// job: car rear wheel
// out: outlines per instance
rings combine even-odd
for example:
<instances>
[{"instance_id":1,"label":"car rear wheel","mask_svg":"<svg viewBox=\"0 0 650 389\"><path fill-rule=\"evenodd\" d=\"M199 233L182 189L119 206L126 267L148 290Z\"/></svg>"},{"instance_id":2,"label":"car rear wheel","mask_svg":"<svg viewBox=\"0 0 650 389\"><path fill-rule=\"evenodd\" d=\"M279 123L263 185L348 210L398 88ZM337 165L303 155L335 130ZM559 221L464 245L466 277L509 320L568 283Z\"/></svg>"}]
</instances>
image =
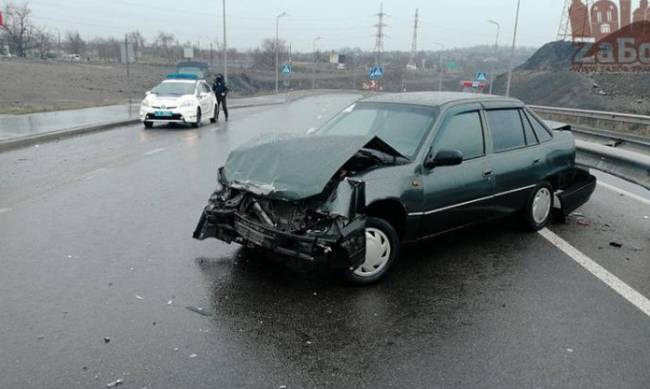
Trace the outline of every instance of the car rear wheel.
<instances>
[{"instance_id":1,"label":"car rear wheel","mask_svg":"<svg viewBox=\"0 0 650 389\"><path fill-rule=\"evenodd\" d=\"M192 124L192 127L197 128L199 128L200 127L202 122L201 111L200 109L197 109L196 122Z\"/></svg>"},{"instance_id":2,"label":"car rear wheel","mask_svg":"<svg viewBox=\"0 0 650 389\"><path fill-rule=\"evenodd\" d=\"M215 104L213 112L213 116L210 120L211 123L216 123L218 119L218 106Z\"/></svg>"},{"instance_id":3,"label":"car rear wheel","mask_svg":"<svg viewBox=\"0 0 650 389\"><path fill-rule=\"evenodd\" d=\"M346 269L344 274L346 278L354 284L363 285L367 285L378 281L385 277L399 254L399 238L397 232L391 224L380 218L369 217L366 226L366 255L364 263L357 268Z\"/></svg>"},{"instance_id":4,"label":"car rear wheel","mask_svg":"<svg viewBox=\"0 0 650 389\"><path fill-rule=\"evenodd\" d=\"M153 127L153 122L145 121L144 123L144 127L148 129L154 128Z\"/></svg>"},{"instance_id":5,"label":"car rear wheel","mask_svg":"<svg viewBox=\"0 0 650 389\"><path fill-rule=\"evenodd\" d=\"M546 227L551 220L554 200L554 192L552 187L548 182L544 182L536 187L524 211L524 222L527 229L534 232L538 231Z\"/></svg>"}]
</instances>

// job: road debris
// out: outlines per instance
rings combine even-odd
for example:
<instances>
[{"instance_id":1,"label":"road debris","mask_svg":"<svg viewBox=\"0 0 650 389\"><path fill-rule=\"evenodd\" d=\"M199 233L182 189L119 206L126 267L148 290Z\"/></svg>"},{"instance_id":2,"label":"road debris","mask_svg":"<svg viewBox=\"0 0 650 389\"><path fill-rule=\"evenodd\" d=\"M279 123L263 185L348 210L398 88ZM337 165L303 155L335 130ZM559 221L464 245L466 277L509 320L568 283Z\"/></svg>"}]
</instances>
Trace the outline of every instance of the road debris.
<instances>
[{"instance_id":1,"label":"road debris","mask_svg":"<svg viewBox=\"0 0 650 389\"><path fill-rule=\"evenodd\" d=\"M573 349L569 348L568 348L565 350L569 353L573 353L575 351Z\"/></svg>"},{"instance_id":2,"label":"road debris","mask_svg":"<svg viewBox=\"0 0 650 389\"><path fill-rule=\"evenodd\" d=\"M287 386L285 385L281 385L277 388L280 389L287 389Z\"/></svg>"},{"instance_id":3,"label":"road debris","mask_svg":"<svg viewBox=\"0 0 650 389\"><path fill-rule=\"evenodd\" d=\"M103 339L106 344L110 342L112 340L108 337L104 337Z\"/></svg>"},{"instance_id":4,"label":"road debris","mask_svg":"<svg viewBox=\"0 0 650 389\"><path fill-rule=\"evenodd\" d=\"M106 384L107 388L113 388L119 386L123 384L123 379L117 379L116 381Z\"/></svg>"},{"instance_id":5,"label":"road debris","mask_svg":"<svg viewBox=\"0 0 650 389\"><path fill-rule=\"evenodd\" d=\"M212 316L212 313L208 311L201 307L191 306L187 306L186 309L206 317L208 317Z\"/></svg>"},{"instance_id":6,"label":"road debris","mask_svg":"<svg viewBox=\"0 0 650 389\"><path fill-rule=\"evenodd\" d=\"M144 300L144 298L136 294L136 296L135 294L136 299L140 300Z\"/></svg>"},{"instance_id":7,"label":"road debris","mask_svg":"<svg viewBox=\"0 0 650 389\"><path fill-rule=\"evenodd\" d=\"M42 340L46 337L44 335L40 335L36 338L39 340Z\"/></svg>"},{"instance_id":8,"label":"road debris","mask_svg":"<svg viewBox=\"0 0 650 389\"><path fill-rule=\"evenodd\" d=\"M610 246L616 248L622 248L623 246L623 244L616 242L610 242Z\"/></svg>"},{"instance_id":9,"label":"road debris","mask_svg":"<svg viewBox=\"0 0 650 389\"><path fill-rule=\"evenodd\" d=\"M197 354L191 354L190 353L189 358L193 359L197 357Z\"/></svg>"},{"instance_id":10,"label":"road debris","mask_svg":"<svg viewBox=\"0 0 650 389\"><path fill-rule=\"evenodd\" d=\"M167 303L167 305L172 305L173 304L173 300L169 300Z\"/></svg>"}]
</instances>

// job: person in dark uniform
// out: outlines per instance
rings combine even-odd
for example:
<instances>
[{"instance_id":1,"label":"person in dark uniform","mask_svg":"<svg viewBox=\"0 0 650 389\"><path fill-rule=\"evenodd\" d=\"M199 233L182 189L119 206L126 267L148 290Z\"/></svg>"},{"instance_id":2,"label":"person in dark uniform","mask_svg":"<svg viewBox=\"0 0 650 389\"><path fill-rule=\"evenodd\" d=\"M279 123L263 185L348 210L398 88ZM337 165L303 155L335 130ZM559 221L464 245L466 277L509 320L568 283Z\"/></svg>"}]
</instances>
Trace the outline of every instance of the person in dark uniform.
<instances>
[{"instance_id":1,"label":"person in dark uniform","mask_svg":"<svg viewBox=\"0 0 650 389\"><path fill-rule=\"evenodd\" d=\"M225 115L226 122L229 116L227 106L227 95L229 91L226 85L223 74L218 74L213 84L213 89L215 93L217 100L217 113L216 117L218 121L220 108L222 108Z\"/></svg>"}]
</instances>

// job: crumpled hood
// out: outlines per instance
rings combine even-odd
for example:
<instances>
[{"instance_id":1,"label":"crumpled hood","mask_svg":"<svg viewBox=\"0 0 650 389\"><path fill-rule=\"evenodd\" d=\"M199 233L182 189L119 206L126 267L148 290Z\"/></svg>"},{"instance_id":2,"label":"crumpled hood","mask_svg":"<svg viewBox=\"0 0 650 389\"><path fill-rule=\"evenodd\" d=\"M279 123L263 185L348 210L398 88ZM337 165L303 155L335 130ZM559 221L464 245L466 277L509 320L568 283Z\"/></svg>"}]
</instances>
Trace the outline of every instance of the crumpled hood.
<instances>
[{"instance_id":1,"label":"crumpled hood","mask_svg":"<svg viewBox=\"0 0 650 389\"><path fill-rule=\"evenodd\" d=\"M224 177L231 186L273 198L294 201L308 198L320 194L337 171L362 148L372 140L374 136L325 136L282 134L267 134L245 144L234 150L230 155L224 167Z\"/></svg>"}]
</instances>

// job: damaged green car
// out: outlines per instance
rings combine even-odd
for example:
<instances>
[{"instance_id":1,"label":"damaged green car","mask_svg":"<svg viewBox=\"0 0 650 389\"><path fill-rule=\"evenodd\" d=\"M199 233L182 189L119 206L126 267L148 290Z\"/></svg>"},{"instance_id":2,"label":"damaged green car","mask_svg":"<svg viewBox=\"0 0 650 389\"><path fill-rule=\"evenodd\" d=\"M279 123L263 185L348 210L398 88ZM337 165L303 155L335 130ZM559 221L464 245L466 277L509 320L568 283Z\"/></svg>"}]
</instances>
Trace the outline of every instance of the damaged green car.
<instances>
[{"instance_id":1,"label":"damaged green car","mask_svg":"<svg viewBox=\"0 0 650 389\"><path fill-rule=\"evenodd\" d=\"M484 221L519 213L528 229L536 231L549 224L553 211L566 215L588 201L596 187L596 178L575 165L575 142L569 127L551 128L519 101L500 97L455 93L408 93L373 97L356 102L311 135L264 135L233 151L219 172L218 187L204 210L194 234L195 239L216 238L228 243L234 242L307 263L319 263L342 270L349 280L361 284L376 282L385 276L398 257L401 243L414 242Z\"/></svg>"}]
</instances>

